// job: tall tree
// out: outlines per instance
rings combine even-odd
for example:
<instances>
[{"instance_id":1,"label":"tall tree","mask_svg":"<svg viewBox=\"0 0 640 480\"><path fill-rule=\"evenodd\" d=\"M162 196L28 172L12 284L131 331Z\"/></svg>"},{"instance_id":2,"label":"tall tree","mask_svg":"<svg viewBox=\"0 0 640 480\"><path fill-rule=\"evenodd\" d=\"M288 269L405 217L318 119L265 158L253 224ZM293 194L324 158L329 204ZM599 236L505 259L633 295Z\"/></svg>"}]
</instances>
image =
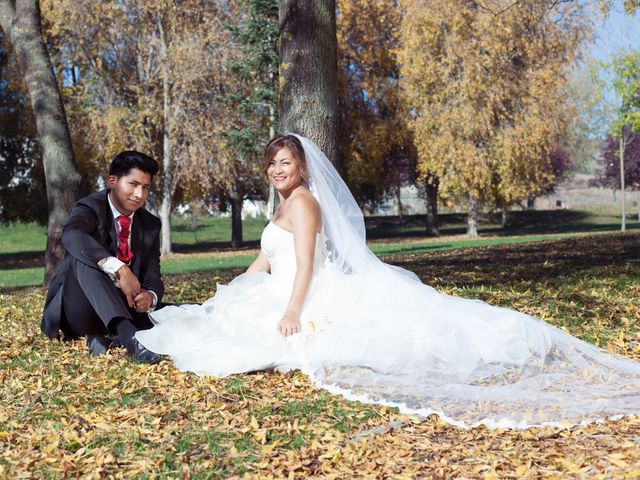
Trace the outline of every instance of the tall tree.
<instances>
[{"instance_id":1,"label":"tall tree","mask_svg":"<svg viewBox=\"0 0 640 480\"><path fill-rule=\"evenodd\" d=\"M49 32L56 40L58 61L67 68L69 77L79 75L80 81L67 93L79 117L86 120L84 131L87 140L95 145L96 161L104 166L116 152L125 148L136 148L150 153L161 162L159 205L158 210L163 223L161 252L171 252L171 215L177 201L186 194L203 195L212 182L211 167L219 159L217 153L223 145L222 98L225 92L228 55L227 7L214 2L162 0L158 1L84 2L43 0L50 27ZM67 18L76 18L72 29Z\"/></svg>"},{"instance_id":2,"label":"tall tree","mask_svg":"<svg viewBox=\"0 0 640 480\"><path fill-rule=\"evenodd\" d=\"M338 5L337 27L338 45L338 83L340 159L339 164L347 182L359 203L373 207L388 196L395 196L400 207L401 201L399 194L401 187L416 182L416 167L417 153L414 146L412 133L408 127L409 112L399 82L400 75L397 54L400 44L401 10L397 3L384 0L339 0ZM430 230L433 234L434 223L430 222Z\"/></svg>"},{"instance_id":3,"label":"tall tree","mask_svg":"<svg viewBox=\"0 0 640 480\"><path fill-rule=\"evenodd\" d=\"M0 221L37 221L43 224L47 222L47 212L46 189L34 118L31 110L20 70L6 35L0 31L0 78L4 79L0 83Z\"/></svg>"},{"instance_id":4,"label":"tall tree","mask_svg":"<svg viewBox=\"0 0 640 480\"><path fill-rule=\"evenodd\" d=\"M415 136L420 168L424 173L436 176L443 196L467 200L469 207L468 235L477 236L477 213L480 201L495 205L508 204L527 197L552 182L551 155L565 134L568 108L563 98L567 77L565 66L576 58L578 45L589 33L583 5L576 3L530 0L515 2L496 0L480 2L462 0L446 3L423 0L406 0L400 3L405 9L402 28L401 71L415 117L411 124Z\"/></svg>"},{"instance_id":5,"label":"tall tree","mask_svg":"<svg viewBox=\"0 0 640 480\"><path fill-rule=\"evenodd\" d=\"M64 255L64 249L61 243L62 227L71 208L79 197L81 178L76 167L65 113L57 81L42 36L39 4L37 0L0 0L0 27L9 37L22 68L36 122L47 188L48 211L49 215L47 245L45 255L45 273L44 282L46 286L57 270Z\"/></svg>"},{"instance_id":6,"label":"tall tree","mask_svg":"<svg viewBox=\"0 0 640 480\"><path fill-rule=\"evenodd\" d=\"M611 130L612 136L618 140L618 163L620 172L618 176L620 181L621 199L621 231L626 231L626 201L625 194L627 177L626 172L625 158L629 145L638 139L636 133L640 131L640 52L636 51L618 55L611 63L613 78L613 87L619 99L619 105L616 112L616 118ZM605 151L610 146L606 144Z\"/></svg>"},{"instance_id":7,"label":"tall tree","mask_svg":"<svg viewBox=\"0 0 640 480\"><path fill-rule=\"evenodd\" d=\"M229 89L226 96L226 102L230 109L228 118L233 121L227 123L223 133L228 157L226 162L218 162L218 177L221 181L222 187L231 204L232 232L231 244L238 247L242 241L242 223L241 214L244 199L251 195L255 196L257 190L264 190L264 183L260 169L260 156L267 139L271 137L276 128L276 98L278 59L277 43L278 37L278 0L240 0L237 4L234 21L231 27L231 39L238 54L229 61Z\"/></svg>"},{"instance_id":8,"label":"tall tree","mask_svg":"<svg viewBox=\"0 0 640 480\"><path fill-rule=\"evenodd\" d=\"M624 182L625 188L639 192L638 203L638 218L640 221L640 133L624 133L628 140L625 142L624 163L624 181L621 181L620 154L620 139L610 136L604 142L599 161L600 167L598 176L593 183L599 186L614 189L619 189Z\"/></svg>"},{"instance_id":9,"label":"tall tree","mask_svg":"<svg viewBox=\"0 0 640 480\"><path fill-rule=\"evenodd\" d=\"M334 0L279 0L280 41L279 56L279 101L280 129L284 132L295 132L309 137L318 145L331 161L335 163L338 157L337 130L338 123L337 110L336 4Z\"/></svg>"}]
</instances>

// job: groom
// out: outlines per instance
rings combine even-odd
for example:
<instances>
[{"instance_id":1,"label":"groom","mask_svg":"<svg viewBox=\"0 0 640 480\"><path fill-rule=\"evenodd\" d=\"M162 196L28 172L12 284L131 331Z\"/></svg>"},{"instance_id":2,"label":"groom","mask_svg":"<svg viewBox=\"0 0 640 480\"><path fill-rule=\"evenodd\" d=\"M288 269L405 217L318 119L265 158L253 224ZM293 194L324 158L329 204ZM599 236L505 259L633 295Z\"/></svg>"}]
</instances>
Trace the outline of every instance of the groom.
<instances>
[{"instance_id":1,"label":"groom","mask_svg":"<svg viewBox=\"0 0 640 480\"><path fill-rule=\"evenodd\" d=\"M63 228L62 243L66 251L64 261L50 285L45 305L41 328L44 334L51 338L57 338L61 329L66 338L85 336L90 353L95 356L104 354L113 342L123 345L131 357L141 362L154 363L160 359L159 355L146 349L134 337L137 330L152 328L148 313L154 310L162 298L164 288L160 273L159 235L161 226L159 219L148 212L143 206L147 198L153 177L158 171L158 163L147 155L134 151L124 151L116 156L110 165L106 191L95 193L78 201Z\"/></svg>"}]
</instances>

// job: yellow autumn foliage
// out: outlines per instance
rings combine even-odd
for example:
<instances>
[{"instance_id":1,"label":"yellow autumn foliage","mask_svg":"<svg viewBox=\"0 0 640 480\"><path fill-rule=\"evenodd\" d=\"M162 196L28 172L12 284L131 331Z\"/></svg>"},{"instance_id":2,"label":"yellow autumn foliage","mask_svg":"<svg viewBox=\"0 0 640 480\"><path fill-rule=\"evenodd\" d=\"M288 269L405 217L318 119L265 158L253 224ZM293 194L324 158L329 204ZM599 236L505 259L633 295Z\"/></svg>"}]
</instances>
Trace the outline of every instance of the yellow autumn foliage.
<instances>
[{"instance_id":1,"label":"yellow autumn foliage","mask_svg":"<svg viewBox=\"0 0 640 480\"><path fill-rule=\"evenodd\" d=\"M400 2L404 12L401 30L402 45L399 54L403 84L414 114L410 124L415 136L419 167L422 173L438 176L441 194L456 197L466 194L491 203L508 204L528 197L552 185L551 153L562 144L571 110L565 97L569 67L578 57L578 46L591 34L583 6L575 2L559 2L532 0L517 2L493 0L480 3L455 0L446 3L423 0L404 0Z\"/></svg>"},{"instance_id":2,"label":"yellow autumn foliage","mask_svg":"<svg viewBox=\"0 0 640 480\"><path fill-rule=\"evenodd\" d=\"M401 12L399 6L385 0L338 0L337 5L338 75L339 112L341 125L340 146L343 163L342 168L349 184L357 198L364 203L376 203L393 185L412 180L415 158L412 136L407 124L408 112L404 95L398 84L399 68L397 54L400 38Z\"/></svg>"},{"instance_id":3,"label":"yellow autumn foliage","mask_svg":"<svg viewBox=\"0 0 640 480\"><path fill-rule=\"evenodd\" d=\"M169 0L106 2L80 2L73 0L41 0L46 33L53 47L53 56L59 72L66 71L63 92L66 108L73 119L72 129L87 147L93 161L103 172L113 155L123 149L138 149L152 154L161 164L160 182L164 191L173 196L178 189L201 196L221 175L215 175L217 166L228 159L219 133L233 118L223 100L224 86L230 83L227 63L232 56L238 54L229 43L228 24L230 12L214 2L182 1ZM69 86L70 71L78 74Z\"/></svg>"}]
</instances>

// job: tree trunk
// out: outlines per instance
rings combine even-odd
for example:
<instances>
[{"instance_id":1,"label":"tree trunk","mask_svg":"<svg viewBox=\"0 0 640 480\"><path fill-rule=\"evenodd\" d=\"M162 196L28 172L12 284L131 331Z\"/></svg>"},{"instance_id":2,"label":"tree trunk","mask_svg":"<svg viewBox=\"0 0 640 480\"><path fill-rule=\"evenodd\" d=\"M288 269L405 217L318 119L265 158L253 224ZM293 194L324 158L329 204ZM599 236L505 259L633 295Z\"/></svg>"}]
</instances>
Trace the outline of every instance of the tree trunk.
<instances>
[{"instance_id":1,"label":"tree trunk","mask_svg":"<svg viewBox=\"0 0 640 480\"><path fill-rule=\"evenodd\" d=\"M234 247L240 247L243 241L242 220L241 216L243 203L243 196L237 184L234 184L230 190L231 212L232 232L231 245Z\"/></svg>"},{"instance_id":2,"label":"tree trunk","mask_svg":"<svg viewBox=\"0 0 640 480\"><path fill-rule=\"evenodd\" d=\"M398 185L396 185L395 193L397 205L397 214L399 218L400 222L402 222L403 218L403 212L401 198L401 187L398 183Z\"/></svg>"},{"instance_id":3,"label":"tree trunk","mask_svg":"<svg viewBox=\"0 0 640 480\"><path fill-rule=\"evenodd\" d=\"M269 186L269 193L267 205L267 219L271 219L272 218L275 211L276 205L276 201L277 197L274 186L271 183Z\"/></svg>"},{"instance_id":4,"label":"tree trunk","mask_svg":"<svg viewBox=\"0 0 640 480\"><path fill-rule=\"evenodd\" d=\"M433 184L426 181L426 206L427 210L426 225L426 233L430 236L439 236L438 223L437 203L438 191L438 185L437 181Z\"/></svg>"},{"instance_id":5,"label":"tree trunk","mask_svg":"<svg viewBox=\"0 0 640 480\"><path fill-rule=\"evenodd\" d=\"M162 224L161 235L161 247L160 251L162 255L172 253L171 226L171 219L173 188L173 171L172 166L171 143L170 90L168 73L164 71L163 86L163 147L162 176L162 201L160 211L160 216ZM160 30L162 42L161 45L162 53L162 57L166 63L167 48L165 43L163 30Z\"/></svg>"},{"instance_id":6,"label":"tree trunk","mask_svg":"<svg viewBox=\"0 0 640 480\"><path fill-rule=\"evenodd\" d=\"M269 194L267 206L267 217L269 220L272 218L278 203L278 197L276 194L275 187L269 182ZM269 138L272 139L275 137L275 107L273 104L269 104Z\"/></svg>"},{"instance_id":7,"label":"tree trunk","mask_svg":"<svg viewBox=\"0 0 640 480\"><path fill-rule=\"evenodd\" d=\"M9 36L22 69L25 83L28 89L37 129L39 142L41 146L48 203L48 233L45 260L44 286L48 285L53 276L57 271L64 256L64 249L61 243L62 228L72 207L79 198L81 191L81 177L76 166L65 112L57 82L42 36L39 5L37 0L17 0L14 7L11 0L0 0L0 25L5 33Z\"/></svg>"},{"instance_id":8,"label":"tree trunk","mask_svg":"<svg viewBox=\"0 0 640 480\"><path fill-rule=\"evenodd\" d=\"M162 200L159 212L162 224L161 231L161 246L160 251L162 255L171 253L171 212L172 206L171 197L163 187Z\"/></svg>"},{"instance_id":9,"label":"tree trunk","mask_svg":"<svg viewBox=\"0 0 640 480\"><path fill-rule=\"evenodd\" d=\"M279 0L279 22L280 26L279 69L280 98L279 103L280 127L283 132L297 133L311 138L335 165L338 158L337 129L337 53L335 0Z\"/></svg>"},{"instance_id":10,"label":"tree trunk","mask_svg":"<svg viewBox=\"0 0 640 480\"><path fill-rule=\"evenodd\" d=\"M467 236L472 239L478 237L477 223L478 219L478 200L473 194L469 194L469 200L468 223Z\"/></svg>"},{"instance_id":11,"label":"tree trunk","mask_svg":"<svg viewBox=\"0 0 640 480\"><path fill-rule=\"evenodd\" d=\"M526 209L528 210L532 210L534 207L535 197L528 197L527 200Z\"/></svg>"},{"instance_id":12,"label":"tree trunk","mask_svg":"<svg viewBox=\"0 0 640 480\"><path fill-rule=\"evenodd\" d=\"M624 232L626 231L626 210L625 187L625 169L624 165L625 149L625 142L624 133L622 133L620 137L619 146L620 171L621 199L621 231Z\"/></svg>"},{"instance_id":13,"label":"tree trunk","mask_svg":"<svg viewBox=\"0 0 640 480\"><path fill-rule=\"evenodd\" d=\"M172 196L171 187L172 177L171 166L170 143L169 136L165 125L163 143L163 160L162 200L160 208L160 218L162 223L161 236L161 254L167 254L172 252L171 227Z\"/></svg>"},{"instance_id":14,"label":"tree trunk","mask_svg":"<svg viewBox=\"0 0 640 480\"><path fill-rule=\"evenodd\" d=\"M506 228L509 220L509 214L508 207L506 206L502 206L501 209L501 228Z\"/></svg>"}]
</instances>

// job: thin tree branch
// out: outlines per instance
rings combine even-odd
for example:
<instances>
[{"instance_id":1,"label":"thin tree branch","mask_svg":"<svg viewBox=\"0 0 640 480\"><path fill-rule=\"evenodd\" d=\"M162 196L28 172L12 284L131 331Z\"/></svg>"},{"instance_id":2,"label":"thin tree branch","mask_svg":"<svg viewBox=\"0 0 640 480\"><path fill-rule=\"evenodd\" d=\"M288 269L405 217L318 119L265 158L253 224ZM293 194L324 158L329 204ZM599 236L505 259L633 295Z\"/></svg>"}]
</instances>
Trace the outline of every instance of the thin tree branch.
<instances>
[{"instance_id":1,"label":"thin tree branch","mask_svg":"<svg viewBox=\"0 0 640 480\"><path fill-rule=\"evenodd\" d=\"M481 2L477 2L476 5L480 8L489 12L493 15L498 16L506 12L512 8L519 4L519 0L515 0L512 4L506 7L499 11L495 11L491 8L485 5Z\"/></svg>"}]
</instances>

